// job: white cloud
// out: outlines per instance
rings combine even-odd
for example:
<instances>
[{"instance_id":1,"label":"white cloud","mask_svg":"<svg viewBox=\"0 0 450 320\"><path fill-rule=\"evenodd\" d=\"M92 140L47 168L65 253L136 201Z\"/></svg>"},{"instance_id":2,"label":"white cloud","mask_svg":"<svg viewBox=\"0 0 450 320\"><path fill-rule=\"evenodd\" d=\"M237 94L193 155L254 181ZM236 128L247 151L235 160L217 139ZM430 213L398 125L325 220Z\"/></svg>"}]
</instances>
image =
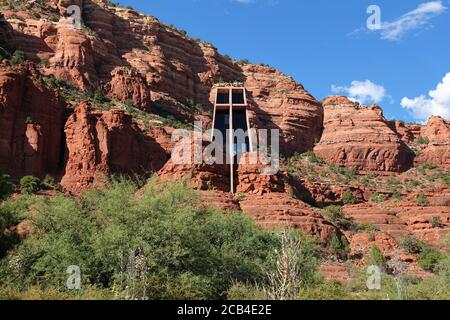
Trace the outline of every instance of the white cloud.
<instances>
[{"instance_id":1,"label":"white cloud","mask_svg":"<svg viewBox=\"0 0 450 320\"><path fill-rule=\"evenodd\" d=\"M380 103L386 96L387 98L386 89L382 85L378 85L369 80L361 81L356 81L352 81L351 86L340 86L332 85L331 91L335 94L344 94L348 96L352 100L360 102L361 104L376 103Z\"/></svg>"},{"instance_id":2,"label":"white cloud","mask_svg":"<svg viewBox=\"0 0 450 320\"><path fill-rule=\"evenodd\" d=\"M428 92L428 97L422 94L418 97L411 99L406 97L402 99L401 104L402 107L410 110L414 118L420 120L427 120L431 116L440 116L444 118L450 118L450 72L444 76L441 83L439 83L435 89Z\"/></svg>"},{"instance_id":3,"label":"white cloud","mask_svg":"<svg viewBox=\"0 0 450 320\"><path fill-rule=\"evenodd\" d=\"M254 2L254 0L232 0L230 1L241 3L246 4Z\"/></svg>"},{"instance_id":4,"label":"white cloud","mask_svg":"<svg viewBox=\"0 0 450 320\"><path fill-rule=\"evenodd\" d=\"M383 22L380 30L382 39L392 40L394 41L399 40L408 32L413 30L418 29L428 24L429 21L434 17L443 13L447 8L443 4L441 0L437 1L433 1L420 4L417 8L390 22Z\"/></svg>"}]
</instances>

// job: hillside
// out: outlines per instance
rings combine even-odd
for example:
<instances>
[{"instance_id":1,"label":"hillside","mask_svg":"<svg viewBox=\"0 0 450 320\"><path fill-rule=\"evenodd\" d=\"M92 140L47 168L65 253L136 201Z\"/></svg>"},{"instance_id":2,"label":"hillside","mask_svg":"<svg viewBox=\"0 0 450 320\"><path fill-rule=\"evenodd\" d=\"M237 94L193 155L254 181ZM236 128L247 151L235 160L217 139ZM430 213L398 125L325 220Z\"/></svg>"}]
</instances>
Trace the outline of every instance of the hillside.
<instances>
[{"instance_id":1,"label":"hillside","mask_svg":"<svg viewBox=\"0 0 450 320\"><path fill-rule=\"evenodd\" d=\"M252 64L247 61L235 61L223 55L211 44L190 37L186 32L164 24L157 19L103 0L54 1L19 0L0 2L0 171L9 175L16 185L24 175L54 181L53 190L37 193L51 198L60 190L67 197L81 197L86 191L107 186L106 178L118 176L149 178L154 173L161 181L182 180L198 192L202 204L209 208L243 213L264 228L291 228L318 239L321 247L321 269L326 277L346 283L352 279L352 270L368 264L376 247L387 261L400 260L405 266L406 274L423 278L433 276L434 269L421 263L421 252L408 251L403 239L415 239L434 252L445 251L444 239L450 232L450 120L431 117L426 125L410 124L385 119L381 106L362 106L344 97L329 97L320 102L292 78L269 66ZM259 165L238 164L236 171L236 193L232 195L224 181L229 181L230 171L219 165L177 165L169 158L174 144L170 135L176 128L192 128L193 121L201 121L207 129L212 126L215 86L241 84L247 91L249 122L254 128L280 129L281 171L271 177L258 174ZM82 28L77 30L68 24L66 9L70 3L82 7ZM24 238L33 232L27 229L19 234Z\"/></svg>"}]
</instances>

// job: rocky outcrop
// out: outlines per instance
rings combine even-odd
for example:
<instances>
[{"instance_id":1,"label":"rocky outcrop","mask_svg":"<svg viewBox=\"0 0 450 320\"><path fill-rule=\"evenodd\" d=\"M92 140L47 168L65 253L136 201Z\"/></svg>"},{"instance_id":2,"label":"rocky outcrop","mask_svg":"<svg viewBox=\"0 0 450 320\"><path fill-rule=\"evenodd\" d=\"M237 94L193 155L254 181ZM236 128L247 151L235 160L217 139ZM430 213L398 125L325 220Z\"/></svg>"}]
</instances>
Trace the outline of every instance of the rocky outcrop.
<instances>
[{"instance_id":1,"label":"rocky outcrop","mask_svg":"<svg viewBox=\"0 0 450 320\"><path fill-rule=\"evenodd\" d=\"M396 203L389 202L380 204L368 203L344 207L345 214L359 223L368 223L376 226L381 230L389 234L397 239L408 234L413 234L418 238L436 246L442 246L441 240L450 233L450 191L447 187L439 190L431 190L425 193L429 205L419 205L415 203L417 198L417 193L412 193L400 202Z\"/></svg>"},{"instance_id":2,"label":"rocky outcrop","mask_svg":"<svg viewBox=\"0 0 450 320\"><path fill-rule=\"evenodd\" d=\"M332 224L324 219L322 215L304 203L291 197L285 193L269 193L262 195L246 195L244 199L240 202L240 206L243 212L250 215L260 226L268 228L293 228L298 229L308 235L315 236L320 239L322 243L326 243L330 240L332 236L339 233L338 229Z\"/></svg>"},{"instance_id":3,"label":"rocky outcrop","mask_svg":"<svg viewBox=\"0 0 450 320\"><path fill-rule=\"evenodd\" d=\"M269 164L265 165L261 163L258 153L244 153L239 161L236 172L236 178L237 182L236 187L236 192L246 194L261 194L272 192L284 192L286 187L285 185L284 178L285 174L281 172L274 174L270 172L271 169Z\"/></svg>"},{"instance_id":4,"label":"rocky outcrop","mask_svg":"<svg viewBox=\"0 0 450 320\"><path fill-rule=\"evenodd\" d=\"M61 163L64 150L62 135L64 123L64 105L57 92L47 88L39 78L40 76L31 63L16 68L12 68L7 64L0 65L0 170L7 172L17 177L28 175L43 176L47 173L57 173Z\"/></svg>"},{"instance_id":5,"label":"rocky outcrop","mask_svg":"<svg viewBox=\"0 0 450 320\"><path fill-rule=\"evenodd\" d=\"M426 126L422 127L421 132L421 137L427 139L428 143L425 148L420 153L416 160L419 163L428 163L445 167L450 167L450 122L440 117L431 117Z\"/></svg>"},{"instance_id":6,"label":"rocky outcrop","mask_svg":"<svg viewBox=\"0 0 450 320\"><path fill-rule=\"evenodd\" d=\"M171 158L157 174L163 180L186 180L189 186L203 191L214 191L230 192L230 166L224 160L223 164L209 164L205 162L203 158L198 158L198 156L202 157L207 143L195 139L190 136L178 141L176 146L172 151Z\"/></svg>"},{"instance_id":7,"label":"rocky outcrop","mask_svg":"<svg viewBox=\"0 0 450 320\"><path fill-rule=\"evenodd\" d=\"M119 67L112 71L112 80L106 85L105 90L110 98L120 100L118 101L132 102L133 105L138 106L145 111L150 111L151 99L151 94L150 89L146 86L145 81L140 75L133 71L124 67Z\"/></svg>"},{"instance_id":8,"label":"rocky outcrop","mask_svg":"<svg viewBox=\"0 0 450 320\"><path fill-rule=\"evenodd\" d=\"M144 134L132 120L130 115L122 111L117 110L105 111L92 111L87 104L83 103L76 110L74 114L70 116L65 126L65 131L68 153L65 174L61 182L62 187L67 191L76 192L82 191L88 187L97 185L102 183L104 178L112 174L143 174L159 170L167 160L167 155L164 149L157 143L153 137Z\"/></svg>"},{"instance_id":9,"label":"rocky outcrop","mask_svg":"<svg viewBox=\"0 0 450 320\"><path fill-rule=\"evenodd\" d=\"M303 86L295 82L294 79L287 77L272 67L249 65L243 67L245 79L245 86L249 92L249 97L251 109L250 120L256 128L267 129L276 129L280 130L280 150L282 154L288 156L310 150L319 139L322 132L323 113L323 109L320 103L305 90Z\"/></svg>"},{"instance_id":10,"label":"rocky outcrop","mask_svg":"<svg viewBox=\"0 0 450 320\"><path fill-rule=\"evenodd\" d=\"M236 212L241 211L240 207L239 202L234 196L234 195L228 192L214 191L201 191L201 201L200 206L204 207L222 210L227 211L231 211Z\"/></svg>"},{"instance_id":11,"label":"rocky outcrop","mask_svg":"<svg viewBox=\"0 0 450 320\"><path fill-rule=\"evenodd\" d=\"M324 108L324 131L319 144L314 148L314 152L321 158L332 164L364 171L391 171L398 172L406 170L412 165L413 155L407 146L389 126L380 107L376 106L361 107L344 97L329 97L323 102Z\"/></svg>"},{"instance_id":12,"label":"rocky outcrop","mask_svg":"<svg viewBox=\"0 0 450 320\"><path fill-rule=\"evenodd\" d=\"M84 27L79 30L67 24L66 9L70 1L55 1L44 10L40 1L35 2L21 24L11 24L16 31L12 41L17 49L24 50L28 57L36 62L42 59L47 61L42 72L78 86L83 89L92 91L100 86L105 95L124 102L128 100L141 109L175 114L191 122L197 106L210 113L212 109L211 89L215 83L226 81L242 81L248 90L251 107L252 122L258 127L268 129L279 129L281 136L281 152L288 155L309 150L320 137L322 129L323 110L320 104L298 83L273 68L254 65L240 65L223 56L210 44L193 39L178 30L163 24L155 18L138 13L133 10L111 5L103 0L89 0L70 2L81 6ZM57 23L50 20L59 14L63 19ZM41 16L40 21L35 18L36 14ZM180 104L173 108L174 101Z\"/></svg>"}]
</instances>

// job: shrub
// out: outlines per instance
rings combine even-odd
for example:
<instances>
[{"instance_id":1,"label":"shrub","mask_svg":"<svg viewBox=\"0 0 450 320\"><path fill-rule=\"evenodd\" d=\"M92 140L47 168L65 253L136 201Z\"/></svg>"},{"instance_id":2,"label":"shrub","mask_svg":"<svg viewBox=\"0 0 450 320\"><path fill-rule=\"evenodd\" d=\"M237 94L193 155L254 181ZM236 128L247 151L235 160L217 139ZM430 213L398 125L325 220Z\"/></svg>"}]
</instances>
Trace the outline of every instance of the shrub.
<instances>
[{"instance_id":1,"label":"shrub","mask_svg":"<svg viewBox=\"0 0 450 320\"><path fill-rule=\"evenodd\" d=\"M257 300L266 300L268 299L266 291L259 287L251 284L235 283L228 289L227 294L227 300L248 300L252 301Z\"/></svg>"},{"instance_id":2,"label":"shrub","mask_svg":"<svg viewBox=\"0 0 450 320\"><path fill-rule=\"evenodd\" d=\"M250 64L250 61L247 59L242 59L236 62L238 63L238 64L243 66L246 65Z\"/></svg>"},{"instance_id":3,"label":"shrub","mask_svg":"<svg viewBox=\"0 0 450 320\"><path fill-rule=\"evenodd\" d=\"M14 186L11 182L10 180L10 176L2 173L0 171L0 200L3 199L9 195L14 191Z\"/></svg>"},{"instance_id":4,"label":"shrub","mask_svg":"<svg viewBox=\"0 0 450 320\"><path fill-rule=\"evenodd\" d=\"M109 98L105 97L101 89L102 88L97 88L94 93L93 96L93 98L94 102L99 103L107 103L111 101Z\"/></svg>"},{"instance_id":5,"label":"shrub","mask_svg":"<svg viewBox=\"0 0 450 320\"><path fill-rule=\"evenodd\" d=\"M439 251L430 246L425 246L420 254L418 262L419 267L420 267L427 271L433 272L437 272L442 255Z\"/></svg>"},{"instance_id":6,"label":"shrub","mask_svg":"<svg viewBox=\"0 0 450 320\"><path fill-rule=\"evenodd\" d=\"M331 171L335 173L343 176L349 180L351 181L356 179L357 177L357 170L354 168L349 169L349 168L335 166L333 165L331 166L330 167Z\"/></svg>"},{"instance_id":7,"label":"shrub","mask_svg":"<svg viewBox=\"0 0 450 320\"><path fill-rule=\"evenodd\" d=\"M399 243L400 247L410 254L418 254L422 252L424 246L423 242L411 235L407 235L407 236L402 237L399 239Z\"/></svg>"},{"instance_id":8,"label":"shrub","mask_svg":"<svg viewBox=\"0 0 450 320\"><path fill-rule=\"evenodd\" d=\"M317 156L313 151L307 151L307 152L303 154L308 158L310 162L317 164L324 164L325 162L319 158Z\"/></svg>"},{"instance_id":9,"label":"shrub","mask_svg":"<svg viewBox=\"0 0 450 320\"><path fill-rule=\"evenodd\" d=\"M428 206L430 204L429 201L423 191L421 191L418 195L416 199L416 204L420 206Z\"/></svg>"},{"instance_id":10,"label":"shrub","mask_svg":"<svg viewBox=\"0 0 450 320\"><path fill-rule=\"evenodd\" d=\"M0 258L2 258L9 249L13 245L18 242L18 238L16 233L8 232L7 230L15 225L19 222L18 215L14 212L3 207L0 207Z\"/></svg>"},{"instance_id":11,"label":"shrub","mask_svg":"<svg viewBox=\"0 0 450 320\"><path fill-rule=\"evenodd\" d=\"M430 142L430 141L427 137L419 136L416 141L417 144L425 146L429 144Z\"/></svg>"},{"instance_id":12,"label":"shrub","mask_svg":"<svg viewBox=\"0 0 450 320\"><path fill-rule=\"evenodd\" d=\"M372 195L369 199L370 202L380 203L383 202L387 200L387 197L384 195L377 192L376 192L372 194Z\"/></svg>"},{"instance_id":13,"label":"shrub","mask_svg":"<svg viewBox=\"0 0 450 320\"><path fill-rule=\"evenodd\" d=\"M8 269L7 278L26 287L40 284L43 288L50 287L66 290L67 266L78 265L83 272L82 287L90 285L107 288L117 288L118 293L127 289L121 285L122 276L128 265L123 263L125 255L135 257L138 251L143 259L146 274L138 285L147 289L145 298L156 299L204 299L223 298L234 282L251 283L262 278L271 265L271 259L280 245L279 239L273 233L261 229L251 220L243 214L227 214L214 210L197 208L197 194L181 183L167 183L151 180L136 198L137 184L121 179L110 182L105 190L92 190L77 200L61 194L34 206L35 213L31 218L34 232L8 255L8 261L17 261L13 270Z\"/></svg>"},{"instance_id":14,"label":"shrub","mask_svg":"<svg viewBox=\"0 0 450 320\"><path fill-rule=\"evenodd\" d=\"M11 198L3 202L0 207L0 259L6 254L6 252L19 242L19 238L16 232L11 232L10 228L17 225L21 221L25 218L25 214L33 203L35 203L35 199L31 196L26 195L24 196L18 196L13 199ZM1 270L0 272L0 284L2 279Z\"/></svg>"},{"instance_id":15,"label":"shrub","mask_svg":"<svg viewBox=\"0 0 450 320\"><path fill-rule=\"evenodd\" d=\"M342 202L345 204L349 204L352 205L356 203L357 202L356 198L350 190L347 190L344 194L342 198Z\"/></svg>"},{"instance_id":16,"label":"shrub","mask_svg":"<svg viewBox=\"0 0 450 320\"><path fill-rule=\"evenodd\" d=\"M58 184L53 176L49 175L46 175L41 184L43 189L51 190L55 190L58 189Z\"/></svg>"},{"instance_id":17,"label":"shrub","mask_svg":"<svg viewBox=\"0 0 450 320\"><path fill-rule=\"evenodd\" d=\"M19 50L18 50L14 52L11 58L11 64L14 66L18 65L22 63L26 60L26 56L24 52Z\"/></svg>"},{"instance_id":18,"label":"shrub","mask_svg":"<svg viewBox=\"0 0 450 320\"><path fill-rule=\"evenodd\" d=\"M343 208L340 206L332 205L323 209L324 216L334 222L339 220L340 219L344 218Z\"/></svg>"},{"instance_id":19,"label":"shrub","mask_svg":"<svg viewBox=\"0 0 450 320\"><path fill-rule=\"evenodd\" d=\"M242 201L246 200L247 197L246 196L244 193L238 193L236 194L236 198L238 201Z\"/></svg>"},{"instance_id":20,"label":"shrub","mask_svg":"<svg viewBox=\"0 0 450 320\"><path fill-rule=\"evenodd\" d=\"M304 236L296 230L282 231L280 237L280 247L275 261L273 270L268 271L266 283L264 289L269 299L278 300L282 300L293 299L297 297L299 293L303 288L313 284L317 281L316 272L318 265L318 261L316 257L316 242Z\"/></svg>"},{"instance_id":21,"label":"shrub","mask_svg":"<svg viewBox=\"0 0 450 320\"><path fill-rule=\"evenodd\" d=\"M336 257L344 259L346 258L350 251L349 244L347 240L344 236L333 235L328 243L328 247L333 253Z\"/></svg>"},{"instance_id":22,"label":"shrub","mask_svg":"<svg viewBox=\"0 0 450 320\"><path fill-rule=\"evenodd\" d=\"M68 293L62 292L56 288L46 288L44 289L37 286L34 286L22 291L10 285L0 287L0 300L75 300L109 300L113 298L112 294L110 291L103 289L99 289L95 287L82 288L81 292L78 296Z\"/></svg>"},{"instance_id":23,"label":"shrub","mask_svg":"<svg viewBox=\"0 0 450 320\"><path fill-rule=\"evenodd\" d=\"M335 224L340 228L347 230L357 231L358 227L358 225L350 219L348 218L344 215L342 207L333 205L325 208L322 210L324 216Z\"/></svg>"},{"instance_id":24,"label":"shrub","mask_svg":"<svg viewBox=\"0 0 450 320\"><path fill-rule=\"evenodd\" d=\"M450 177L446 175L443 175L441 178L442 182L446 184L450 187Z\"/></svg>"},{"instance_id":25,"label":"shrub","mask_svg":"<svg viewBox=\"0 0 450 320\"><path fill-rule=\"evenodd\" d=\"M33 124L34 123L32 117L31 116L27 116L25 122L25 124L29 125L27 124Z\"/></svg>"},{"instance_id":26,"label":"shrub","mask_svg":"<svg viewBox=\"0 0 450 320\"><path fill-rule=\"evenodd\" d=\"M387 182L387 188L392 191L394 192L398 192L398 188L401 186L400 181L393 177L389 177L388 181Z\"/></svg>"},{"instance_id":27,"label":"shrub","mask_svg":"<svg viewBox=\"0 0 450 320\"><path fill-rule=\"evenodd\" d=\"M20 188L22 193L27 194L34 194L41 190L41 184L40 179L32 176L25 176L20 179Z\"/></svg>"},{"instance_id":28,"label":"shrub","mask_svg":"<svg viewBox=\"0 0 450 320\"><path fill-rule=\"evenodd\" d=\"M386 269L386 259L383 254L381 250L375 245L373 245L370 250L369 256L367 260L366 265L374 265L379 266L382 270Z\"/></svg>"},{"instance_id":29,"label":"shrub","mask_svg":"<svg viewBox=\"0 0 450 320\"><path fill-rule=\"evenodd\" d=\"M441 218L439 216L435 216L431 218L430 223L431 224L433 228L440 228L444 226L444 225Z\"/></svg>"},{"instance_id":30,"label":"shrub","mask_svg":"<svg viewBox=\"0 0 450 320\"><path fill-rule=\"evenodd\" d=\"M0 61L4 60L5 59L9 59L10 57L10 56L9 52L8 52L2 48L0 46Z\"/></svg>"}]
</instances>

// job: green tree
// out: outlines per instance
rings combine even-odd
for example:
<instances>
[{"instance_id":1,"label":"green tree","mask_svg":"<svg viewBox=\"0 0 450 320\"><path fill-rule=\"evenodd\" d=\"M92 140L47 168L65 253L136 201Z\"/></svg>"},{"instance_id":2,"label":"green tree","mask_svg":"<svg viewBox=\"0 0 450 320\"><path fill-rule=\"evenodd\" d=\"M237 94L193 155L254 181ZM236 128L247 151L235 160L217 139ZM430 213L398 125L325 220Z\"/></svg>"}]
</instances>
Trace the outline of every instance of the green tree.
<instances>
[{"instance_id":1,"label":"green tree","mask_svg":"<svg viewBox=\"0 0 450 320\"><path fill-rule=\"evenodd\" d=\"M96 285L105 288L117 288L118 293L125 289L121 286L124 272L130 271L124 261L138 253L145 263L145 274L139 283L133 283L134 287L146 288L146 297L153 299L202 299L223 298L234 282L254 282L263 277L272 264L272 258L281 244L275 235L256 226L253 221L241 213L229 214L209 209L199 209L197 193L188 189L183 183L167 183L151 180L137 198L137 184L120 179L110 183L106 189L89 191L78 200L61 194L33 206L35 212L31 219L34 232L8 255L8 261L18 261L13 265L18 270L8 270L7 278L26 287L37 285L65 290L67 277L66 270L69 265L78 265L83 273L82 286Z\"/></svg>"},{"instance_id":2,"label":"green tree","mask_svg":"<svg viewBox=\"0 0 450 320\"><path fill-rule=\"evenodd\" d=\"M419 254L422 252L424 245L422 241L411 235L407 235L407 236L402 237L399 239L399 243L400 247L410 254Z\"/></svg>"},{"instance_id":3,"label":"green tree","mask_svg":"<svg viewBox=\"0 0 450 320\"><path fill-rule=\"evenodd\" d=\"M418 265L425 270L432 272L437 272L439 268L439 264L441 259L442 259L442 254L436 249L430 246L426 246L422 251L419 256Z\"/></svg>"},{"instance_id":4,"label":"green tree","mask_svg":"<svg viewBox=\"0 0 450 320\"><path fill-rule=\"evenodd\" d=\"M11 194L14 190L14 186L13 184L10 180L10 176L2 173L0 171L0 200L6 197Z\"/></svg>"},{"instance_id":5,"label":"green tree","mask_svg":"<svg viewBox=\"0 0 450 320\"><path fill-rule=\"evenodd\" d=\"M27 194L34 194L41 190L41 183L40 179L33 176L25 176L20 179L20 188L22 193Z\"/></svg>"}]
</instances>

